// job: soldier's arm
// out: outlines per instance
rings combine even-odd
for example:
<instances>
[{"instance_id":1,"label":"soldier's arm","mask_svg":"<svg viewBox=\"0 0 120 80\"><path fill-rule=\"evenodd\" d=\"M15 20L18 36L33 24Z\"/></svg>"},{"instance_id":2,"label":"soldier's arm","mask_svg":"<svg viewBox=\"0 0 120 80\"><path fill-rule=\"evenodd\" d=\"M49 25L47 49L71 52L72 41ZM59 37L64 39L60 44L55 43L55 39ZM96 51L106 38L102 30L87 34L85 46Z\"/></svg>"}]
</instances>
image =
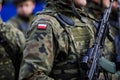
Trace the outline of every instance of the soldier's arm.
<instances>
[{"instance_id":1,"label":"soldier's arm","mask_svg":"<svg viewBox=\"0 0 120 80\"><path fill-rule=\"evenodd\" d=\"M24 44L25 44L25 37L22 32L17 29L18 28L13 27L13 25L8 23L1 22L0 25L0 38L4 40L3 41L7 42L10 48L12 48L12 50L16 53L18 52L16 51L22 52Z\"/></svg>"},{"instance_id":2,"label":"soldier's arm","mask_svg":"<svg viewBox=\"0 0 120 80\"><path fill-rule=\"evenodd\" d=\"M55 49L54 45L55 45L53 33L53 29L52 28L53 24L48 20L45 19L47 18L43 18L39 19L36 19L32 25L31 24L31 28L28 33L28 36L25 49L24 52L23 59L20 71L19 80L25 80L23 79L28 80L55 80L47 75L51 74L50 73L53 66L54 59L55 55ZM39 16L35 18L39 18L42 16Z\"/></svg>"}]
</instances>

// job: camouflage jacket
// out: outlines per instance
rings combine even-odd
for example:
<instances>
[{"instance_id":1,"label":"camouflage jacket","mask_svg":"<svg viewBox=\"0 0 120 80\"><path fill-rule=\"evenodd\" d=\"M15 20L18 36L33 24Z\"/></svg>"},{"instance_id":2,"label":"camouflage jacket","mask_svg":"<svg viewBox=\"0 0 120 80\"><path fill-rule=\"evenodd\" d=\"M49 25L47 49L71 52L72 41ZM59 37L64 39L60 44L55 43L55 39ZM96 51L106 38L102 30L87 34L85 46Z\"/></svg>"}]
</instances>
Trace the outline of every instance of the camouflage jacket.
<instances>
[{"instance_id":1,"label":"camouflage jacket","mask_svg":"<svg viewBox=\"0 0 120 80\"><path fill-rule=\"evenodd\" d=\"M90 15L88 16L93 15L91 17L96 19L99 20L102 18L102 15L105 9L105 8L99 5L98 4L91 1L89 1L86 6L85 8L86 14Z\"/></svg>"},{"instance_id":2,"label":"camouflage jacket","mask_svg":"<svg viewBox=\"0 0 120 80\"><path fill-rule=\"evenodd\" d=\"M56 15L56 13L48 11L42 12L43 13L38 13L31 24L31 26L29 29L27 34L28 34L25 48L24 52L23 59L20 71L19 80L62 80L76 80L80 79L82 80L82 71L80 65L79 67L79 62L81 55L85 54L87 50L91 45L93 42L94 35L93 26L91 23L91 20L85 17L81 17L84 22L83 22L79 20L74 16L72 14L72 16L68 13L65 14L65 16L70 17L73 21L74 25L71 25L65 21L70 20L71 23L71 21L72 20L63 18L64 20L62 21L67 23L67 26L63 26L59 21L59 20L54 17L52 17Z\"/></svg>"},{"instance_id":3,"label":"camouflage jacket","mask_svg":"<svg viewBox=\"0 0 120 80\"><path fill-rule=\"evenodd\" d=\"M11 59L9 57L1 43L2 41L1 37L0 40L0 80L6 80L10 79L14 80L14 70ZM1 20L0 20L1 23L3 21Z\"/></svg>"},{"instance_id":4,"label":"camouflage jacket","mask_svg":"<svg viewBox=\"0 0 120 80\"><path fill-rule=\"evenodd\" d=\"M91 15L95 19L99 16L97 14L97 17L92 14L88 16L89 18L85 17L87 16L80 15L81 16L81 20L78 20L72 13L71 15L71 10L69 9L66 10L66 8L71 8L64 4L63 0L46 0L49 2L48 5L48 6L51 4L52 7L46 7L48 8L46 10L41 13L38 13L33 20L27 34L27 39L24 51L23 59L20 71L19 80L44 80L84 80L82 79L84 75L82 74L83 72L79 64L80 58L81 60L81 55L85 55L88 49L89 48L90 48L93 43L95 30L93 26L94 21L91 21ZM111 43L107 46L105 46L104 54L108 53L108 54L113 51L113 47L111 42L106 40L106 43L109 42ZM59 18L56 18L56 14L59 14L57 13L61 13L65 16L59 16ZM66 16L70 18L74 21L72 21L69 19L67 17L67 19L64 17ZM74 23L74 25L69 24L71 23ZM54 1L57 1L53 3L52 2ZM64 6L65 8L62 7ZM61 23L62 21L62 25ZM111 47L112 45L112 49Z\"/></svg>"},{"instance_id":5,"label":"camouflage jacket","mask_svg":"<svg viewBox=\"0 0 120 80\"><path fill-rule=\"evenodd\" d=\"M0 35L1 33L0 38L0 43L1 41L0 45L2 46L1 50L2 49L6 52L1 53L2 58L0 59L1 61L0 60L1 65L0 66L1 66L0 71L1 69L1 73L0 77L1 76L0 78L2 78L2 76L6 78L5 79L10 79L9 75L10 77L11 75L14 76L14 70L12 66L15 66L13 67L19 69L20 65L20 63L22 55L23 47L25 42L25 38L22 32L17 29L18 28L12 27L14 26L8 23L5 23L1 21L0 24ZM0 79L3 80L4 80L4 79ZM10 72L7 72L8 71Z\"/></svg>"}]
</instances>

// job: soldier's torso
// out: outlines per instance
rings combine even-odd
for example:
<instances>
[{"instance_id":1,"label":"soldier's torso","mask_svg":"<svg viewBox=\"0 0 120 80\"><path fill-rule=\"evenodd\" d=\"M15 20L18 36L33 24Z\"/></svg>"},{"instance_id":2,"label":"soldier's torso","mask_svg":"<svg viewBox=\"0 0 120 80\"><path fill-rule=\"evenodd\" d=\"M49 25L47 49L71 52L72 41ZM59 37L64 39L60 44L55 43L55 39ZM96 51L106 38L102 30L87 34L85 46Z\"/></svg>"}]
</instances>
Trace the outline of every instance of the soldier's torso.
<instances>
[{"instance_id":1,"label":"soldier's torso","mask_svg":"<svg viewBox=\"0 0 120 80\"><path fill-rule=\"evenodd\" d=\"M80 79L82 75L81 73L82 73L81 69L80 64L81 55L87 54L86 53L88 49L91 45L93 41L93 35L94 37L92 29L93 26L89 25L89 20L85 18L83 18L83 21L85 21L85 23L79 21L78 19L74 18L73 17L73 22L74 20L75 24L74 26L70 26L70 25L65 28L68 30L68 34L64 28L65 26L60 25L60 30L59 28L60 34L61 35L62 35L61 39L59 39L60 45L60 49L58 49L59 51L57 54L57 55L54 62L52 70L49 76L55 79L56 80L76 80ZM56 22L52 21L53 22L56 24L57 24ZM67 50L66 47L69 47ZM57 22L60 23L58 20Z\"/></svg>"}]
</instances>

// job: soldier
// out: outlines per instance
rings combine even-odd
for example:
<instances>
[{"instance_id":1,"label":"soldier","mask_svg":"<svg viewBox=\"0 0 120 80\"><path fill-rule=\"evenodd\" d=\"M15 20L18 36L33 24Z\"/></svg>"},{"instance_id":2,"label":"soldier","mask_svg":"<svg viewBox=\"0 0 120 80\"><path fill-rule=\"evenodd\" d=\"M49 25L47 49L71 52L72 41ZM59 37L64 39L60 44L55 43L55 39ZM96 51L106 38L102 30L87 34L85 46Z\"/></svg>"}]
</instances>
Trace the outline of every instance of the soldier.
<instances>
[{"instance_id":1,"label":"soldier","mask_svg":"<svg viewBox=\"0 0 120 80\"><path fill-rule=\"evenodd\" d=\"M17 15L9 20L8 23L9 21L12 25L13 23L13 27L14 26L20 30L25 34L29 26L29 24L33 18L33 11L35 7L35 0L14 0L14 3L16 7Z\"/></svg>"},{"instance_id":2,"label":"soldier","mask_svg":"<svg viewBox=\"0 0 120 80\"><path fill-rule=\"evenodd\" d=\"M23 46L25 42L25 38L22 32L16 28L12 25L11 24L2 22L2 20L0 20L0 44L2 48L0 48L0 50L3 49L4 49L4 51L0 51L0 80L10 80L8 79L14 80L14 73L15 73L15 78L15 80L19 79L18 78L19 69L21 61L22 54L23 48ZM2 9L2 5L0 3L0 9ZM14 69L15 67L15 72L14 71ZM13 67L14 65L14 67L13 69L12 65Z\"/></svg>"},{"instance_id":3,"label":"soldier","mask_svg":"<svg viewBox=\"0 0 120 80\"><path fill-rule=\"evenodd\" d=\"M13 80L14 78L14 67L13 67L11 59L10 59L8 54L6 52L2 45L1 44L2 40L0 37L0 80L7 80L12 79ZM0 0L0 12L2 8L2 4L5 2L2 0ZM3 20L0 20L0 24L2 21Z\"/></svg>"},{"instance_id":4,"label":"soldier","mask_svg":"<svg viewBox=\"0 0 120 80\"><path fill-rule=\"evenodd\" d=\"M85 6L87 0L46 0L47 6L46 4L46 9L42 12L38 12L33 21L27 33L27 39L22 62L19 76L19 80L84 80L83 77L84 77L83 72L79 64L81 55L84 55L93 43L94 35L94 29L93 25L89 25L91 24L91 19L83 16L84 15L80 15L75 11L77 10L80 14L82 13L81 6ZM78 8L74 8L74 3L77 7ZM72 8L71 6L72 4Z\"/></svg>"}]
</instances>

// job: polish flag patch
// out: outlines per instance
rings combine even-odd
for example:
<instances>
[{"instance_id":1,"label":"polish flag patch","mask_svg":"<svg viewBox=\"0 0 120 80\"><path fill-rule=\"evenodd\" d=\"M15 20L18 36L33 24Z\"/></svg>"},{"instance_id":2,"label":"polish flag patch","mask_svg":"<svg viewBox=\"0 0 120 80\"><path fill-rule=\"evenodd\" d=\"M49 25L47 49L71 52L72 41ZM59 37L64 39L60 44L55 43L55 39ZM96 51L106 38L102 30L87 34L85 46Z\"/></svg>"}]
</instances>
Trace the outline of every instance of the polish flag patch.
<instances>
[{"instance_id":1,"label":"polish flag patch","mask_svg":"<svg viewBox=\"0 0 120 80\"><path fill-rule=\"evenodd\" d=\"M38 24L37 27L37 29L42 30L46 30L47 28L47 24Z\"/></svg>"}]
</instances>

